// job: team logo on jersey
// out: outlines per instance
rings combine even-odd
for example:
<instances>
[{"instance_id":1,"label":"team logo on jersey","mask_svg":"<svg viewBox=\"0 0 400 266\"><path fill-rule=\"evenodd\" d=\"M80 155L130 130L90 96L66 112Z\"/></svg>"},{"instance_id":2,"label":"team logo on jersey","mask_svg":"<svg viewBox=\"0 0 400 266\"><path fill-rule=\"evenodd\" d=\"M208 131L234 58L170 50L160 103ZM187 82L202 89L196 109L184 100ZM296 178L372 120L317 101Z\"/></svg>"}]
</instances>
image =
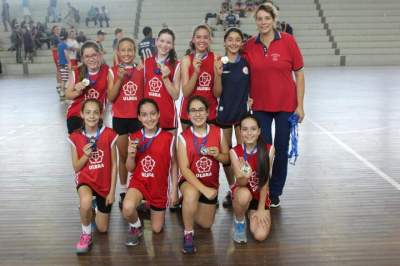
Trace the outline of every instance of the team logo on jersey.
<instances>
[{"instance_id":1,"label":"team logo on jersey","mask_svg":"<svg viewBox=\"0 0 400 266\"><path fill-rule=\"evenodd\" d=\"M155 162L152 158L151 156L147 155L140 161L141 165L144 172L142 172L142 176L145 177L154 177L153 170L155 166Z\"/></svg>"},{"instance_id":2,"label":"team logo on jersey","mask_svg":"<svg viewBox=\"0 0 400 266\"><path fill-rule=\"evenodd\" d=\"M280 57L280 54L274 53L272 55L271 53L272 61L278 61Z\"/></svg>"},{"instance_id":3,"label":"team logo on jersey","mask_svg":"<svg viewBox=\"0 0 400 266\"><path fill-rule=\"evenodd\" d=\"M94 89L95 88L90 88L85 95L85 100L90 99L98 99L99 97L99 92Z\"/></svg>"},{"instance_id":4,"label":"team logo on jersey","mask_svg":"<svg viewBox=\"0 0 400 266\"><path fill-rule=\"evenodd\" d=\"M104 167L103 161L104 153L101 149L97 148L96 151L92 151L91 155L89 159L89 164L90 162L89 169L92 170L102 168Z\"/></svg>"},{"instance_id":5,"label":"team logo on jersey","mask_svg":"<svg viewBox=\"0 0 400 266\"><path fill-rule=\"evenodd\" d=\"M252 191L255 192L257 190L258 190L259 179L257 175L256 171L252 171L252 174L249 179L249 185Z\"/></svg>"},{"instance_id":6,"label":"team logo on jersey","mask_svg":"<svg viewBox=\"0 0 400 266\"><path fill-rule=\"evenodd\" d=\"M153 77L149 82L150 91L149 94L150 96L159 97L160 97L160 90L162 86L162 81L156 77Z\"/></svg>"},{"instance_id":7,"label":"team logo on jersey","mask_svg":"<svg viewBox=\"0 0 400 266\"><path fill-rule=\"evenodd\" d=\"M212 163L211 159L210 159L205 156L203 156L195 163L198 174L197 172L196 177L201 178L205 177L210 176L212 175L211 170Z\"/></svg>"},{"instance_id":8,"label":"team logo on jersey","mask_svg":"<svg viewBox=\"0 0 400 266\"><path fill-rule=\"evenodd\" d=\"M206 72L202 72L198 79L199 81L199 87L197 87L197 90L204 90L202 91L210 90L211 79L211 75L210 74Z\"/></svg>"},{"instance_id":9,"label":"team logo on jersey","mask_svg":"<svg viewBox=\"0 0 400 266\"><path fill-rule=\"evenodd\" d=\"M123 95L123 100L126 101L132 101L137 100L136 94L137 90L137 86L134 82L130 81L128 81L128 82L124 84L122 88L125 95L124 97Z\"/></svg>"}]
</instances>

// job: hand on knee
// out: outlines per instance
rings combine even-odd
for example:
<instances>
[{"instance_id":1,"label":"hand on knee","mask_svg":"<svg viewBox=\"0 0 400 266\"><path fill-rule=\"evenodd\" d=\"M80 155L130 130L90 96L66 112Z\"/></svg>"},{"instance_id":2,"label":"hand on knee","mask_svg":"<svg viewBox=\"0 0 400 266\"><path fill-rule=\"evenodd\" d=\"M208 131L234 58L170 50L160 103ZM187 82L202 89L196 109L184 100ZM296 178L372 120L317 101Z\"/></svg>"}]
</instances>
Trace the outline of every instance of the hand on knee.
<instances>
[{"instance_id":1,"label":"hand on knee","mask_svg":"<svg viewBox=\"0 0 400 266\"><path fill-rule=\"evenodd\" d=\"M264 241L267 237L268 236L268 232L266 231L256 230L253 235L254 239L260 242Z\"/></svg>"}]
</instances>

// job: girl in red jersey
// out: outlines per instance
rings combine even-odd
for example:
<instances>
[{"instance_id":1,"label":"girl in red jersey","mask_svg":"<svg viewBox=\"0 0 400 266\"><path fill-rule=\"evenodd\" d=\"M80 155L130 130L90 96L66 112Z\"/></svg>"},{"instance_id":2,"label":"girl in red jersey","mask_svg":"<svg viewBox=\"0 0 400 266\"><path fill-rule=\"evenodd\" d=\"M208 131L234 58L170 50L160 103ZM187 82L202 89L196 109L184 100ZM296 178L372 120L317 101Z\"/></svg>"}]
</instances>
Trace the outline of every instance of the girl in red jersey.
<instances>
[{"instance_id":1,"label":"girl in red jersey","mask_svg":"<svg viewBox=\"0 0 400 266\"><path fill-rule=\"evenodd\" d=\"M99 100L102 105L105 105L108 80L108 71L109 67L105 64L102 64L102 57L99 46L94 41L86 41L81 48L81 57L82 63L78 68L71 72L68 82L66 93L66 99L73 100L67 111L67 123L68 133L70 134L75 130L82 128L82 119L79 114L80 105L84 100L93 98Z\"/></svg>"},{"instance_id":2,"label":"girl in red jersey","mask_svg":"<svg viewBox=\"0 0 400 266\"><path fill-rule=\"evenodd\" d=\"M215 214L219 183L219 162L224 164L229 163L228 146L221 129L213 125L207 124L207 118L209 113L209 109L207 100L200 96L193 96L188 100L187 110L192 126L188 128L179 136L178 143L178 160L179 166L182 176L179 182L180 189L183 195L182 212L184 227L183 253L194 253L196 250L193 243L193 237L194 233L193 228L195 222L203 228L210 228L213 223Z\"/></svg>"},{"instance_id":3,"label":"girl in red jersey","mask_svg":"<svg viewBox=\"0 0 400 266\"><path fill-rule=\"evenodd\" d=\"M75 171L76 185L80 200L80 215L82 227L82 232L79 240L76 245L76 253L84 253L88 252L92 242L91 222L92 218L92 197L95 196L96 206L97 204L95 221L98 232L107 232L109 224L109 214L114 201L117 170L117 159L115 143L117 138L116 134L113 130L102 125L101 115L102 105L97 99L88 99L83 102L80 113L83 120L83 127L78 131L73 132L69 137L69 141L72 146L72 163Z\"/></svg>"},{"instance_id":4,"label":"girl in red jersey","mask_svg":"<svg viewBox=\"0 0 400 266\"><path fill-rule=\"evenodd\" d=\"M173 102L179 98L180 86L180 64L177 60L175 49L174 50L175 35L172 30L165 28L159 32L156 42L157 52L155 56L146 59L144 63L145 75L145 82L144 97L153 99L158 105L160 109L160 127L165 130L169 130L175 133L177 126L177 122L175 102Z\"/></svg>"},{"instance_id":5,"label":"girl in red jersey","mask_svg":"<svg viewBox=\"0 0 400 266\"><path fill-rule=\"evenodd\" d=\"M109 101L112 102L112 122L113 128L119 136L117 142L119 157L119 176L121 188L119 206L122 210L122 205L127 189L127 176L128 172L125 165L127 157L128 139L128 134L138 131L141 127L141 124L137 117L137 107L139 102L143 97L143 89L144 85L143 70L138 70L134 65L134 60L136 53L136 45L133 39L124 36L117 44L117 53L119 58L120 64L115 66L110 69L109 74L108 91L107 96Z\"/></svg>"},{"instance_id":6,"label":"girl in red jersey","mask_svg":"<svg viewBox=\"0 0 400 266\"><path fill-rule=\"evenodd\" d=\"M217 98L217 91L220 91L221 82L220 82L222 70L220 61L216 60L216 56L211 52L209 48L211 41L211 31L207 25L199 25L194 29L191 44L192 53L186 56L182 60L181 72L183 97L180 116L183 130L187 128L190 124L188 114L186 110L189 97L193 95L199 95L204 97L207 101L210 107L208 121L214 123L216 118ZM220 75L215 75L215 71L219 71ZM214 82L216 78L218 82Z\"/></svg>"},{"instance_id":7,"label":"girl in red jersey","mask_svg":"<svg viewBox=\"0 0 400 266\"><path fill-rule=\"evenodd\" d=\"M139 103L137 112L139 119L143 125L142 130L134 133L129 136L128 157L126 163L127 169L133 174L130 182L128 191L123 202L123 214L129 223L129 229L126 246L134 246L139 244L139 240L143 233L141 223L136 209L143 199L150 204L152 232L158 233L162 230L165 219L165 210L168 204L175 204L177 200L177 179L176 177L169 181L169 176L174 177L171 173L171 169L177 161L173 159L174 153L174 135L167 131L162 130L159 126L160 111L158 105L153 99L143 98Z\"/></svg>"},{"instance_id":8,"label":"girl in red jersey","mask_svg":"<svg viewBox=\"0 0 400 266\"><path fill-rule=\"evenodd\" d=\"M234 217L233 240L238 243L247 243L245 215L247 211L250 223L250 231L255 239L259 241L265 240L270 232L271 220L269 208L270 202L268 195L268 184L270 172L270 165L272 165L272 160L274 156L274 150L272 146L264 143L260 136L261 130L258 120L253 115L249 114L240 119L240 133L243 143L238 145L230 150L230 158L236 181L232 188L233 200Z\"/></svg>"}]
</instances>

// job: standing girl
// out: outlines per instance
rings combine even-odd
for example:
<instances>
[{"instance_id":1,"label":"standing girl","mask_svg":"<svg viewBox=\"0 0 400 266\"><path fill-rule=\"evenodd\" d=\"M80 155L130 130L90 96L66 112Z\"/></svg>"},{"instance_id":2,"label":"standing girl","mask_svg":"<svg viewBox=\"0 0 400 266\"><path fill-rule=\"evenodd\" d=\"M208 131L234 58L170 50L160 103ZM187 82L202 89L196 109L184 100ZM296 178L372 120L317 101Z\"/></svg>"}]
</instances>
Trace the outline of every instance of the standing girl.
<instances>
[{"instance_id":1,"label":"standing girl","mask_svg":"<svg viewBox=\"0 0 400 266\"><path fill-rule=\"evenodd\" d=\"M220 75L215 75L215 71L221 72L221 65L209 48L211 41L211 31L207 25L199 25L194 29L191 44L191 48L193 52L182 59L182 67L181 72L183 97L180 116L183 129L186 129L190 124L189 117L187 111L188 99L194 95L199 95L205 98L209 106L209 114L208 121L215 124L217 103L217 92L221 90L219 86L221 86Z\"/></svg>"},{"instance_id":2,"label":"standing girl","mask_svg":"<svg viewBox=\"0 0 400 266\"><path fill-rule=\"evenodd\" d=\"M249 84L249 72L247 62L241 55L240 53L243 43L243 33L237 28L229 28L224 35L224 43L226 55L220 59L223 64L222 79L222 90L217 92L217 94L220 98L217 113L217 123L223 130L226 141L227 140L229 147L232 147L232 131L235 129L236 143L240 145L241 141L239 130L239 120L245 115L247 111ZM225 166L224 169L229 186L233 185L234 179L231 166ZM225 207L230 207L232 203L231 198L231 193L229 192L225 198L223 205Z\"/></svg>"},{"instance_id":3,"label":"standing girl","mask_svg":"<svg viewBox=\"0 0 400 266\"><path fill-rule=\"evenodd\" d=\"M253 115L249 114L242 118L240 125L240 133L243 144L239 144L230 150L230 157L232 166L236 181L232 188L233 198L234 219L233 240L238 243L247 243L246 228L246 219L245 214L248 213L250 224L250 231L255 239L259 241L265 240L269 234L271 223L269 208L270 201L268 195L268 184L270 171L274 150L270 144L265 144L260 136L261 132L260 125L256 118Z\"/></svg>"},{"instance_id":4,"label":"standing girl","mask_svg":"<svg viewBox=\"0 0 400 266\"><path fill-rule=\"evenodd\" d=\"M215 213L218 193L219 181L219 162L225 164L229 162L229 157L228 153L229 149L221 129L213 125L207 124L207 119L209 112L208 102L202 96L193 96L188 100L187 109L192 126L187 128L179 137L178 144L178 160L179 166L182 176L179 182L180 189L183 195L182 212L184 226L183 253L194 253L196 250L193 243L194 227L194 222L204 228L210 228L213 224Z\"/></svg>"},{"instance_id":5,"label":"standing girl","mask_svg":"<svg viewBox=\"0 0 400 266\"><path fill-rule=\"evenodd\" d=\"M73 100L67 111L67 123L68 133L70 134L75 130L82 128L82 119L79 115L79 109L81 104L84 100L93 98L99 100L102 105L105 105L106 96L108 79L108 67L106 64L102 64L102 56L98 45L92 41L86 41L81 48L81 57L82 63L76 70L72 71L68 81L68 86L66 92L66 99Z\"/></svg>"},{"instance_id":6,"label":"standing girl","mask_svg":"<svg viewBox=\"0 0 400 266\"><path fill-rule=\"evenodd\" d=\"M146 200L150 205L151 213L151 224L153 232L158 233L162 230L165 219L165 210L168 204L175 204L177 200L177 177L170 180L172 164L177 162L173 160L174 152L174 136L169 132L162 130L159 126L160 111L156 102L153 99L143 98L139 103L137 112L139 119L143 125L143 129L130 135L129 139L128 156L126 163L127 169L133 174L129 185L129 189L125 197L123 204L123 213L129 224L129 230L126 245L131 246L139 244L139 240L143 233L141 223L136 209L142 200Z\"/></svg>"},{"instance_id":7,"label":"standing girl","mask_svg":"<svg viewBox=\"0 0 400 266\"><path fill-rule=\"evenodd\" d=\"M270 188L271 207L276 207L280 206L280 195L282 194L287 175L288 153L290 129L289 117L295 112L299 117L299 123L304 119L304 110L303 106L305 86L303 67L303 58L300 50L293 36L287 33L276 31L277 11L275 7L269 3L259 6L255 12L255 19L259 34L248 40L244 47L244 55L249 65L251 75L250 86L250 96L253 100L252 109L254 113L261 125L262 135L268 143L273 143L276 149L276 153L271 180L269 184ZM271 129L272 121L274 121L275 129L274 141L272 142L272 134Z\"/></svg>"},{"instance_id":8,"label":"standing girl","mask_svg":"<svg viewBox=\"0 0 400 266\"><path fill-rule=\"evenodd\" d=\"M143 70L137 70L134 64L134 60L136 53L136 45L133 39L125 37L118 41L116 49L120 64L111 68L109 73L108 94L107 92L108 100L112 102L112 122L113 128L118 135L117 144L119 156L119 176L121 188L119 206L122 210L122 205L127 189L127 176L128 172L125 165L127 157L128 141L128 134L138 131L141 127L141 124L137 117L137 107L139 102L143 97L143 90L144 82L143 75Z\"/></svg>"},{"instance_id":9,"label":"standing girl","mask_svg":"<svg viewBox=\"0 0 400 266\"><path fill-rule=\"evenodd\" d=\"M174 47L175 36L172 30L167 28L160 31L156 40L157 51L155 55L149 58L145 59L144 63L145 75L145 84L144 97L153 99L158 105L160 109L160 127L165 130L169 130L175 132L177 127L177 118L175 105L174 101L178 99L180 90L180 65L177 59Z\"/></svg>"},{"instance_id":10,"label":"standing girl","mask_svg":"<svg viewBox=\"0 0 400 266\"><path fill-rule=\"evenodd\" d=\"M83 120L83 127L78 131L73 132L68 138L72 146L72 162L75 173L76 183L80 201L80 215L82 227L82 232L79 240L76 245L76 253L84 253L88 252L92 242L91 222L92 218L92 197L96 196L96 215L95 219L97 230L101 232L107 232L109 224L109 214L114 201L117 170L117 158L115 144L117 137L115 133L109 128L103 126L101 117L102 111L102 103L95 99L88 99L83 102L80 113Z\"/></svg>"}]
</instances>

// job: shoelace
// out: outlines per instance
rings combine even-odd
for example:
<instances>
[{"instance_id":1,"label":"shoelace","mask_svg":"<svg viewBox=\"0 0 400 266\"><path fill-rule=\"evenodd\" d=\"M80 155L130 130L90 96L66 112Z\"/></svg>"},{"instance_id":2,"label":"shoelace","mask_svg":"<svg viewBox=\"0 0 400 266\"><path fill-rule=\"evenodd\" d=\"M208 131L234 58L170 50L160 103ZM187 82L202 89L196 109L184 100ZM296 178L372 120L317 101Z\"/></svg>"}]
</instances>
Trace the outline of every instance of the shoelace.
<instances>
[{"instance_id":1,"label":"shoelace","mask_svg":"<svg viewBox=\"0 0 400 266\"><path fill-rule=\"evenodd\" d=\"M192 246L193 240L192 235L190 234L188 234L184 236L185 242L185 246Z\"/></svg>"},{"instance_id":2,"label":"shoelace","mask_svg":"<svg viewBox=\"0 0 400 266\"><path fill-rule=\"evenodd\" d=\"M298 126L299 116L295 113L294 113L289 117L288 121L290 125L290 149L288 155L289 163L293 165L295 165L298 155L299 157L298 150Z\"/></svg>"},{"instance_id":3,"label":"shoelace","mask_svg":"<svg viewBox=\"0 0 400 266\"><path fill-rule=\"evenodd\" d=\"M90 241L90 235L86 234L81 234L80 243L88 244Z\"/></svg>"}]
</instances>

